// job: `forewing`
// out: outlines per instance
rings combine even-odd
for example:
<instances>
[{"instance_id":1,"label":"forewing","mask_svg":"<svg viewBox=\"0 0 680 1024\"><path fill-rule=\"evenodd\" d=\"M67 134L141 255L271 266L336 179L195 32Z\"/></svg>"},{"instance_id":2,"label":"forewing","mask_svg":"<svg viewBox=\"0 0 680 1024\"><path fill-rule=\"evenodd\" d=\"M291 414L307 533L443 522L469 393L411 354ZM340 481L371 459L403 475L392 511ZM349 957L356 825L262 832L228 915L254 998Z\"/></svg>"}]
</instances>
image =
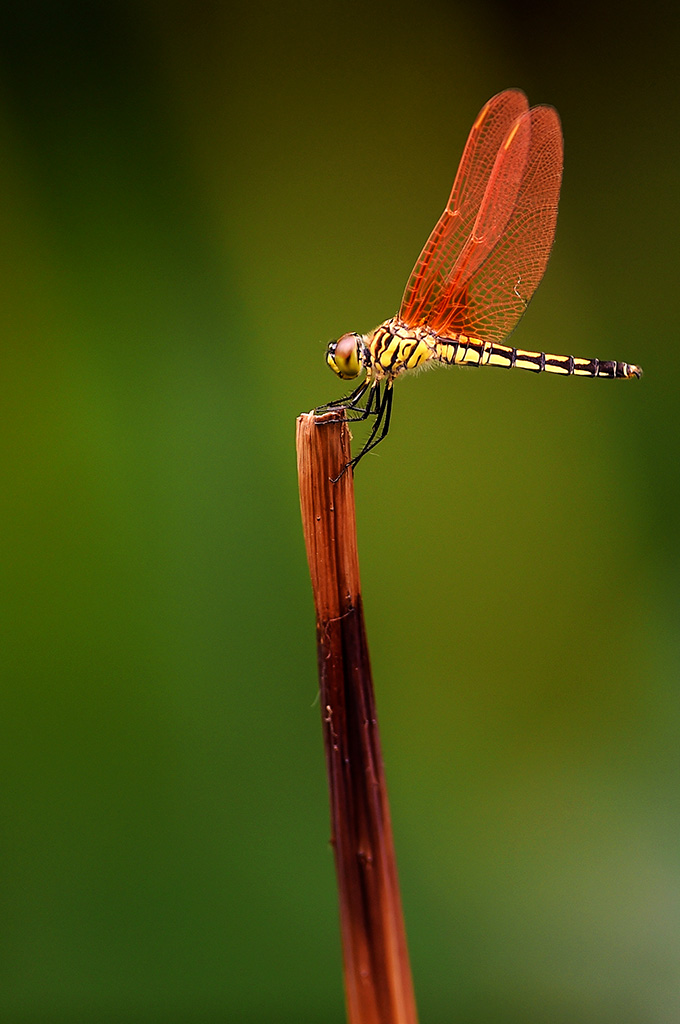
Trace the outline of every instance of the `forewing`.
<instances>
[{"instance_id":1,"label":"forewing","mask_svg":"<svg viewBox=\"0 0 680 1024\"><path fill-rule=\"evenodd\" d=\"M527 98L520 90L508 90L493 97L480 112L470 132L447 206L431 234L414 268L406 287L399 314L403 321L412 326L430 322L433 311L441 306L442 292L473 229L493 171L498 153L512 126L528 108Z\"/></svg>"},{"instance_id":2,"label":"forewing","mask_svg":"<svg viewBox=\"0 0 680 1024\"><path fill-rule=\"evenodd\" d=\"M427 324L442 336L459 330L484 340L501 342L510 334L523 314L545 271L554 239L563 162L562 133L558 113L552 107L538 106L522 115L501 147L471 234L447 280L442 284L437 304L433 306Z\"/></svg>"}]
</instances>

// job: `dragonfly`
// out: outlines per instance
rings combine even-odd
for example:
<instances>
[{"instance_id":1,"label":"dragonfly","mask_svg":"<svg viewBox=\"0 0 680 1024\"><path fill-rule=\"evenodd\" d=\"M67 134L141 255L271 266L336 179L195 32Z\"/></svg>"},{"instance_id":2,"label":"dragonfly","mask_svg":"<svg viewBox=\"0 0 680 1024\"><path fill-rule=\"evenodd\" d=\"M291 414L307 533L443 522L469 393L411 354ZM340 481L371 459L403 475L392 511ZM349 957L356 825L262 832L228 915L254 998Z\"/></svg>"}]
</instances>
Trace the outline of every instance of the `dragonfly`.
<instances>
[{"instance_id":1,"label":"dragonfly","mask_svg":"<svg viewBox=\"0 0 680 1024\"><path fill-rule=\"evenodd\" d=\"M328 344L326 363L343 380L352 380L365 371L365 378L349 396L318 408L351 410L350 421L375 417L366 444L345 468L353 467L387 436L391 419L394 381L401 375L433 365L497 366L573 376L608 378L640 378L641 367L621 361L592 359L530 351L507 345L507 340L519 322L543 276L554 241L563 164L563 139L559 115L552 106L530 106L523 91L509 88L487 101L472 126L446 207L425 244L408 281L398 313L367 334L347 333Z\"/></svg>"}]
</instances>

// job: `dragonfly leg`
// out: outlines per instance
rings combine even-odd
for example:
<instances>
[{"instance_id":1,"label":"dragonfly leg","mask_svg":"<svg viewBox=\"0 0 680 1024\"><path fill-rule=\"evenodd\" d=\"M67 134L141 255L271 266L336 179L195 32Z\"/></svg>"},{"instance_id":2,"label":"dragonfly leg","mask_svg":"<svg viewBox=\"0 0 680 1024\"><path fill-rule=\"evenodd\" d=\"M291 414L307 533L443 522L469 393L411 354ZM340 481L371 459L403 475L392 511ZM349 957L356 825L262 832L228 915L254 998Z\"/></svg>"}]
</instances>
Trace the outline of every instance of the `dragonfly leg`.
<instances>
[{"instance_id":1,"label":"dragonfly leg","mask_svg":"<svg viewBox=\"0 0 680 1024\"><path fill-rule=\"evenodd\" d=\"M376 418L368 438L362 450L344 466L340 474L332 482L337 482L350 467L355 467L368 451L376 447L388 434L391 416L393 393L391 383L387 383L381 399L379 395L379 387L376 387L377 407L374 411ZM371 395L369 403L373 400Z\"/></svg>"},{"instance_id":2,"label":"dragonfly leg","mask_svg":"<svg viewBox=\"0 0 680 1024\"><path fill-rule=\"evenodd\" d=\"M358 404L368 388L371 382L369 379L365 379L352 393L346 397L334 400L316 407L315 411L319 411L344 406L350 408L356 408Z\"/></svg>"},{"instance_id":3,"label":"dragonfly leg","mask_svg":"<svg viewBox=\"0 0 680 1024\"><path fill-rule=\"evenodd\" d=\"M359 454L352 459L348 465L355 466L368 452L376 447L387 436L389 429L392 409L393 391L391 383L387 383L377 411L376 419L366 442Z\"/></svg>"},{"instance_id":4,"label":"dragonfly leg","mask_svg":"<svg viewBox=\"0 0 680 1024\"><path fill-rule=\"evenodd\" d=\"M376 381L366 380L353 392L345 398L319 406L316 410L331 409L340 409L358 411L358 416L346 416L346 422L359 422L365 420L371 415L377 415L380 404L380 384ZM370 390L365 406L362 410L359 404L369 386Z\"/></svg>"},{"instance_id":5,"label":"dragonfly leg","mask_svg":"<svg viewBox=\"0 0 680 1024\"><path fill-rule=\"evenodd\" d=\"M358 422L366 419L371 415L376 415L379 411L381 401L380 384L375 381L371 388L363 410L358 408L358 402L348 404L347 408L352 409L357 409L361 414L348 420L351 422Z\"/></svg>"}]
</instances>

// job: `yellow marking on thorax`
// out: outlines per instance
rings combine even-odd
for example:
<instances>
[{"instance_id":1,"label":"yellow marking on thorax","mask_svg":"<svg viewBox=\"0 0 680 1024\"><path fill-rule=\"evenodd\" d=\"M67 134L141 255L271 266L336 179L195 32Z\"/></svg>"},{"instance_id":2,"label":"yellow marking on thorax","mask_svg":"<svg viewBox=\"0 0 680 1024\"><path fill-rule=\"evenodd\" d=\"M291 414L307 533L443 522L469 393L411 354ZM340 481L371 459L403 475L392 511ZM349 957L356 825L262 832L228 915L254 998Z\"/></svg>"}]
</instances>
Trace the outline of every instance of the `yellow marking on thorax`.
<instances>
[{"instance_id":1,"label":"yellow marking on thorax","mask_svg":"<svg viewBox=\"0 0 680 1024\"><path fill-rule=\"evenodd\" d=\"M403 365L405 370L414 370L432 357L432 348L425 342L421 340L415 343L411 351L408 351L408 343L404 345L404 358Z\"/></svg>"},{"instance_id":2,"label":"yellow marking on thorax","mask_svg":"<svg viewBox=\"0 0 680 1024\"><path fill-rule=\"evenodd\" d=\"M383 333L375 339L373 356L375 363L383 372L389 372L395 358L395 353L397 353L402 343L399 338ZM387 344L384 343L387 339Z\"/></svg>"},{"instance_id":3,"label":"yellow marking on thorax","mask_svg":"<svg viewBox=\"0 0 680 1024\"><path fill-rule=\"evenodd\" d=\"M377 379L392 378L404 372L414 370L433 357L433 344L420 329L411 330L395 318L377 329L369 344L374 374Z\"/></svg>"}]
</instances>

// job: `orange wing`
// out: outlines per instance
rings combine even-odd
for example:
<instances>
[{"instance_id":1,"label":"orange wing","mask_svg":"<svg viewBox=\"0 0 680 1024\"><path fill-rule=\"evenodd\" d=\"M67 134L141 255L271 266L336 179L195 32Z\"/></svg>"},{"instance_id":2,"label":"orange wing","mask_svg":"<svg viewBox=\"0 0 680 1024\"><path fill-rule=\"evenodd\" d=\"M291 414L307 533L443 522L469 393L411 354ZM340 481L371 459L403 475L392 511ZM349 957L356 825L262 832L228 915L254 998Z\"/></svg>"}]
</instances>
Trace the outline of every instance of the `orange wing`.
<instances>
[{"instance_id":1,"label":"orange wing","mask_svg":"<svg viewBox=\"0 0 680 1024\"><path fill-rule=\"evenodd\" d=\"M424 248L407 283L399 315L406 322L413 325L426 322L461 251L472 230L500 148L511 127L518 117L529 109L527 98L520 90L507 90L490 99L478 116L469 135L447 205Z\"/></svg>"},{"instance_id":2,"label":"orange wing","mask_svg":"<svg viewBox=\"0 0 680 1024\"><path fill-rule=\"evenodd\" d=\"M484 107L472 129L446 210L436 225L409 279L399 316L409 326L424 324L444 337L461 331L485 340L502 341L516 326L544 273L554 238L563 159L561 127L556 111L548 106L529 109L525 96L514 89L497 95Z\"/></svg>"}]
</instances>

